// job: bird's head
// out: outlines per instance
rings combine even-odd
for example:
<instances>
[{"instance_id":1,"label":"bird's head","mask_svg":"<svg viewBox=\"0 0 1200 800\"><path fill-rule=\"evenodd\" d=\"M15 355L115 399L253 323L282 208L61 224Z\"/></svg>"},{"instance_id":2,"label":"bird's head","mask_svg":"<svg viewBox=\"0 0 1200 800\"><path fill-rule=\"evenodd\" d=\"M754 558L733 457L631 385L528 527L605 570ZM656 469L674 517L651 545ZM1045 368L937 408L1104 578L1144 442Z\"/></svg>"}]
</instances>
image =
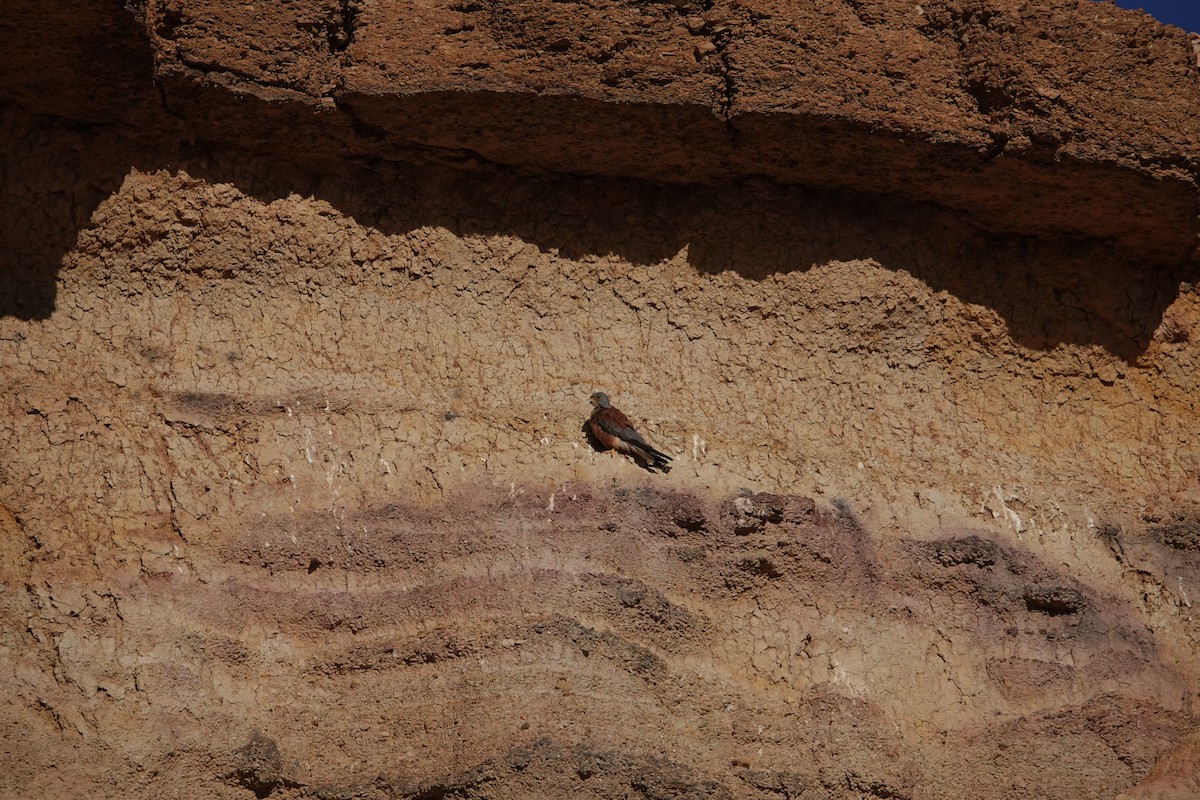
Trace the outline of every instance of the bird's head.
<instances>
[{"instance_id":1,"label":"bird's head","mask_svg":"<svg viewBox=\"0 0 1200 800\"><path fill-rule=\"evenodd\" d=\"M593 406L599 408L606 408L610 406L610 400L607 394L603 392L597 391L590 396L590 400Z\"/></svg>"}]
</instances>

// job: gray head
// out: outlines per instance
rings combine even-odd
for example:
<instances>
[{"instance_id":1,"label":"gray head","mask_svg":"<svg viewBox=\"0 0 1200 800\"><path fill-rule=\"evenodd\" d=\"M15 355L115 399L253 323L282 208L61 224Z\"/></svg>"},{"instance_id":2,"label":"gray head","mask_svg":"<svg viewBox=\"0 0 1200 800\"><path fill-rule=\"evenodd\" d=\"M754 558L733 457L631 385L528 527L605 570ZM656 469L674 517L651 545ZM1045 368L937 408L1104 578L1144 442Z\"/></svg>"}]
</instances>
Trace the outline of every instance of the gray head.
<instances>
[{"instance_id":1,"label":"gray head","mask_svg":"<svg viewBox=\"0 0 1200 800\"><path fill-rule=\"evenodd\" d=\"M593 406L599 408L606 408L610 407L610 400L607 394L600 391L596 391L590 396L590 400Z\"/></svg>"}]
</instances>

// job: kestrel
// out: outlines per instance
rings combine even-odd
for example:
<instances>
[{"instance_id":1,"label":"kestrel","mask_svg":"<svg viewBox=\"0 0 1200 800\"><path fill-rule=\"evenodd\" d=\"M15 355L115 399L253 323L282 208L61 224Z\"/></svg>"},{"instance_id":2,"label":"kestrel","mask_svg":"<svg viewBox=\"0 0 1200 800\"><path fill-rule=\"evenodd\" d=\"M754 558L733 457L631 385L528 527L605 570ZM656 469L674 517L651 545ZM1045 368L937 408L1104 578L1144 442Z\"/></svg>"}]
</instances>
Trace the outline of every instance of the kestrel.
<instances>
[{"instance_id":1,"label":"kestrel","mask_svg":"<svg viewBox=\"0 0 1200 800\"><path fill-rule=\"evenodd\" d=\"M657 469L664 472L669 471L672 458L656 449L645 441L642 435L636 431L628 417L618 409L611 405L609 397L603 392L597 391L591 395L590 400L595 409L588 420L588 427L596 440L609 449L630 455L640 464L648 470Z\"/></svg>"}]
</instances>

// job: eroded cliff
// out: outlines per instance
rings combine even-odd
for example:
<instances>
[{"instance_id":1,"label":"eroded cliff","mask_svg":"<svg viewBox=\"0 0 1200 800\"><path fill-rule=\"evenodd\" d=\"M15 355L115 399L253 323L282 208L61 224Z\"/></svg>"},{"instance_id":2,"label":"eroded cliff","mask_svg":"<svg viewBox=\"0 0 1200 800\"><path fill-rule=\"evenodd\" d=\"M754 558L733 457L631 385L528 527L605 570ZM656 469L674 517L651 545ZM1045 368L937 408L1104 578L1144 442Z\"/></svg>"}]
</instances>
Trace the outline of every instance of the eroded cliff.
<instances>
[{"instance_id":1,"label":"eroded cliff","mask_svg":"<svg viewBox=\"0 0 1200 800\"><path fill-rule=\"evenodd\" d=\"M1198 68L1186 34L1094 2L595 3L176 2L14 3L0 24L12 46L0 60L0 197L2 404L0 513L5 700L0 787L18 796L336 797L693 796L848 798L1172 797L1195 790L1200 459L1197 389L1200 294L1195 287ZM677 464L661 477L592 449L581 430L592 390L604 389Z\"/></svg>"}]
</instances>

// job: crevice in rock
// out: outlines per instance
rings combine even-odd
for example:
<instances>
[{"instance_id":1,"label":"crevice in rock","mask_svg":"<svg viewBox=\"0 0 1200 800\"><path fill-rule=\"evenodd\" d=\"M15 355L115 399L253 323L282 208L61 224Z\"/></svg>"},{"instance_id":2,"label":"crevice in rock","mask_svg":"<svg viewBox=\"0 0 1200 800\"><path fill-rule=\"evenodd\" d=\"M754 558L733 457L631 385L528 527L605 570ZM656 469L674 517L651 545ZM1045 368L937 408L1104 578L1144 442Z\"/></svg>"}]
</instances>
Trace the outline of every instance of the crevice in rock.
<instances>
[{"instance_id":1,"label":"crevice in rock","mask_svg":"<svg viewBox=\"0 0 1200 800\"><path fill-rule=\"evenodd\" d=\"M331 12L327 27L327 37L330 53L334 55L345 53L350 46L354 42L360 9L359 0L339 0L338 6Z\"/></svg>"},{"instance_id":2,"label":"crevice in rock","mask_svg":"<svg viewBox=\"0 0 1200 800\"><path fill-rule=\"evenodd\" d=\"M297 100L302 97L310 101L312 97L289 81L268 78L261 74L255 74L248 71L232 68L226 65L213 63L191 58L181 52L178 56L179 64L197 74L201 80L211 80L249 87L260 87L296 93Z\"/></svg>"},{"instance_id":3,"label":"crevice in rock","mask_svg":"<svg viewBox=\"0 0 1200 800\"><path fill-rule=\"evenodd\" d=\"M701 6L701 15L697 18L689 18L689 31L706 36L708 43L703 50L697 49L697 61L709 55L714 59L716 74L720 82L715 111L716 115L723 120L732 138L732 143L736 145L738 132L732 120L734 106L737 94L737 87L730 59L729 46L733 39L733 27L726 19L715 19L711 17L716 4L711 0L705 0Z\"/></svg>"}]
</instances>

